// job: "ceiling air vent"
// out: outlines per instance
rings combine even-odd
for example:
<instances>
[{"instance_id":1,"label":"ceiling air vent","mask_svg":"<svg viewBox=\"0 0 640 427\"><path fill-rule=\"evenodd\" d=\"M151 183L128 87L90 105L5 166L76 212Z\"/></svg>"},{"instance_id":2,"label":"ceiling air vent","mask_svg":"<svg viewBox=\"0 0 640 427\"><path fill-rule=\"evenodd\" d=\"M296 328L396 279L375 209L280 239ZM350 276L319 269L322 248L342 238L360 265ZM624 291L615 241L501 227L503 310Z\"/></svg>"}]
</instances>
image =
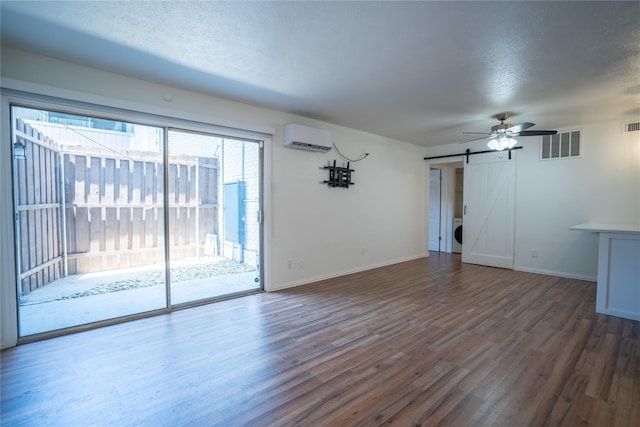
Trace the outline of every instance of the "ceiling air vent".
<instances>
[{"instance_id":1,"label":"ceiling air vent","mask_svg":"<svg viewBox=\"0 0 640 427\"><path fill-rule=\"evenodd\" d=\"M633 132L640 131L640 122L631 122L629 123L624 123L624 128L623 126L624 132Z\"/></svg>"},{"instance_id":2,"label":"ceiling air vent","mask_svg":"<svg viewBox=\"0 0 640 427\"><path fill-rule=\"evenodd\" d=\"M580 157L581 131L577 130L557 134L555 135L546 135L542 137L540 157L543 160L548 160L568 158L576 158Z\"/></svg>"}]
</instances>

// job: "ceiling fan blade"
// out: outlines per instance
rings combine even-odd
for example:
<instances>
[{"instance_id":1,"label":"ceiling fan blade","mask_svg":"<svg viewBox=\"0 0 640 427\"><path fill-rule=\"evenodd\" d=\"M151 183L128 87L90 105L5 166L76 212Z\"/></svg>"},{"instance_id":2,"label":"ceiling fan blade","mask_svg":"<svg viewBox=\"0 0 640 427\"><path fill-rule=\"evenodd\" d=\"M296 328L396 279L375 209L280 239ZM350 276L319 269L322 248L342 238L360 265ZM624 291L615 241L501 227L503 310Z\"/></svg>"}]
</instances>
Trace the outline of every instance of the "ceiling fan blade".
<instances>
[{"instance_id":1,"label":"ceiling fan blade","mask_svg":"<svg viewBox=\"0 0 640 427\"><path fill-rule=\"evenodd\" d=\"M549 135L553 135L557 134L557 130L537 130L535 131L525 131L519 132L519 136L536 136Z\"/></svg>"},{"instance_id":2,"label":"ceiling fan blade","mask_svg":"<svg viewBox=\"0 0 640 427\"><path fill-rule=\"evenodd\" d=\"M491 133L483 132L463 132L461 133L468 134L488 135L487 136L491 135Z\"/></svg>"},{"instance_id":3,"label":"ceiling fan blade","mask_svg":"<svg viewBox=\"0 0 640 427\"><path fill-rule=\"evenodd\" d=\"M489 136L479 137L481 138L476 138L471 140L460 142L458 143L461 144L465 144L471 142L488 138L490 135L489 133Z\"/></svg>"},{"instance_id":4,"label":"ceiling fan blade","mask_svg":"<svg viewBox=\"0 0 640 427\"><path fill-rule=\"evenodd\" d=\"M533 123L528 122L524 122L510 127L506 130L510 133L519 133L524 130L534 126L536 125Z\"/></svg>"}]
</instances>

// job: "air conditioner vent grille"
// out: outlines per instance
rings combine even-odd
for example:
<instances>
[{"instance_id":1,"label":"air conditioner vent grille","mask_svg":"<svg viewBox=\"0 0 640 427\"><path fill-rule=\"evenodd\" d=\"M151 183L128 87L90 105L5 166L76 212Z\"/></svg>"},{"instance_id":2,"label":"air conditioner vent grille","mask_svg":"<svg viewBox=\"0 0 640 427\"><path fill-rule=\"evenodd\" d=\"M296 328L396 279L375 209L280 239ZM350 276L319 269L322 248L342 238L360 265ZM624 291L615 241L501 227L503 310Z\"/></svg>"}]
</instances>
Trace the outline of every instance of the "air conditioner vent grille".
<instances>
[{"instance_id":1,"label":"air conditioner vent grille","mask_svg":"<svg viewBox=\"0 0 640 427\"><path fill-rule=\"evenodd\" d=\"M633 122L631 123L625 123L625 128L624 126L625 132L633 132L640 131L640 122Z\"/></svg>"},{"instance_id":2,"label":"air conditioner vent grille","mask_svg":"<svg viewBox=\"0 0 640 427\"><path fill-rule=\"evenodd\" d=\"M557 135L546 135L542 137L540 156L541 160L550 160L568 158L576 158L580 157L581 139L581 131L578 130L555 134Z\"/></svg>"}]
</instances>

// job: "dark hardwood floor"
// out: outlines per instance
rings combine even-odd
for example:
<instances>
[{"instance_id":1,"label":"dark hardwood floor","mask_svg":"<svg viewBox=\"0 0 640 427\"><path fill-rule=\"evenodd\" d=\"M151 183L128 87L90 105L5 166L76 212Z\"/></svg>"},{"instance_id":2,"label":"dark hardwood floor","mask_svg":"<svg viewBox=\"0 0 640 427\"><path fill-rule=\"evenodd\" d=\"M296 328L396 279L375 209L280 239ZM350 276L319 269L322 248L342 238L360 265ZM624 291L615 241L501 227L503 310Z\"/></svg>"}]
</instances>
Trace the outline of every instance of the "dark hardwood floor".
<instances>
[{"instance_id":1,"label":"dark hardwood floor","mask_svg":"<svg viewBox=\"0 0 640 427\"><path fill-rule=\"evenodd\" d=\"M595 283L465 264L461 264L458 255L432 253L430 257L282 291L251 296L19 346L1 353L1 420L3 426L289 426L294 425L317 426L437 425L456 426L636 426L640 425L640 322L595 314Z\"/></svg>"}]
</instances>

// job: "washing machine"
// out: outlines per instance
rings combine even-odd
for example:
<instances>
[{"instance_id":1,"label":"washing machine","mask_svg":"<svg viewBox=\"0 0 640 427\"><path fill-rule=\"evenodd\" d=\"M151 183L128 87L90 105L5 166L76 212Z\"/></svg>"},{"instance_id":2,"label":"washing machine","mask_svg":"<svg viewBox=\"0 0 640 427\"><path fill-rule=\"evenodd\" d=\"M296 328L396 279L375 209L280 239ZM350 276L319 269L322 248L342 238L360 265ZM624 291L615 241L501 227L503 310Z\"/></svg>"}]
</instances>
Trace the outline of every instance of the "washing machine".
<instances>
[{"instance_id":1,"label":"washing machine","mask_svg":"<svg viewBox=\"0 0 640 427\"><path fill-rule=\"evenodd\" d=\"M452 253L462 253L462 218L453 218L453 244Z\"/></svg>"}]
</instances>

